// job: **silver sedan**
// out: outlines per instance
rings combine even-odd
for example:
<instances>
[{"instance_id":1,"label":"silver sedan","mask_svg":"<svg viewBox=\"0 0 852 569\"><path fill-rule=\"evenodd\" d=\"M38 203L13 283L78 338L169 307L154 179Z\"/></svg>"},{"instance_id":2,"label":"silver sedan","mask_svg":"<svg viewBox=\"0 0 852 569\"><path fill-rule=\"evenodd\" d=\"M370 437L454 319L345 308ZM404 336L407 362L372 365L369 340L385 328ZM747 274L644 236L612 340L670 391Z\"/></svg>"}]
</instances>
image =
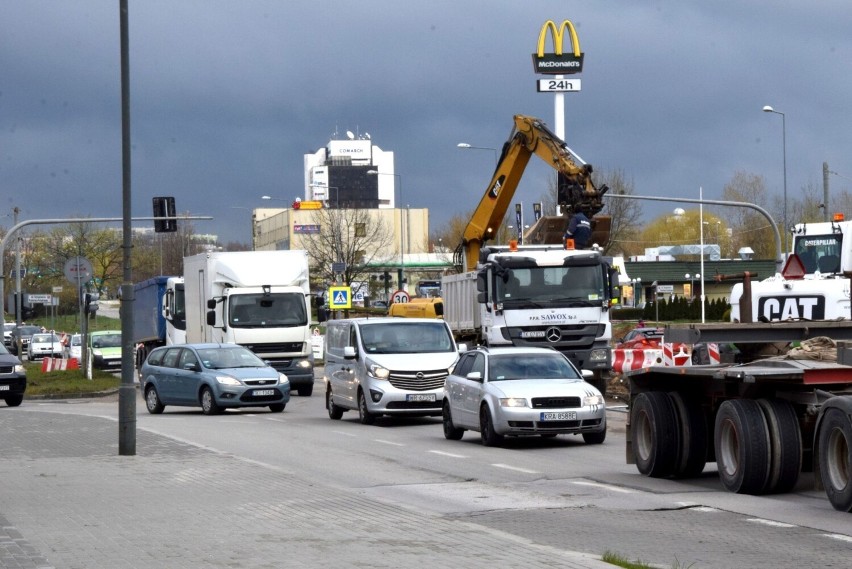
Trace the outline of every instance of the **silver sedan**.
<instances>
[{"instance_id":1,"label":"silver sedan","mask_svg":"<svg viewBox=\"0 0 852 569\"><path fill-rule=\"evenodd\" d=\"M544 348L487 348L483 347L464 353L444 384L443 426L445 437L452 440L460 440L465 430L479 431L484 446L498 446L505 436L580 434L588 444L599 444L604 442L606 435L605 401L600 392L582 378L581 374L565 356L555 350Z\"/></svg>"}]
</instances>

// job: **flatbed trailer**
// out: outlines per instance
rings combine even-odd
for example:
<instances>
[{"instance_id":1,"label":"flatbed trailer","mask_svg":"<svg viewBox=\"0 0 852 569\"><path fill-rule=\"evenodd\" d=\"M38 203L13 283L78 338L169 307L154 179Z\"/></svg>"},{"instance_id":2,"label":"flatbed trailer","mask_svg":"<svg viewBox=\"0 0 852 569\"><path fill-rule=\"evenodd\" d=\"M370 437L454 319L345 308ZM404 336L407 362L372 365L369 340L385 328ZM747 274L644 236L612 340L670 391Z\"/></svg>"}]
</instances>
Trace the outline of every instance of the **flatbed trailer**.
<instances>
[{"instance_id":1,"label":"flatbed trailer","mask_svg":"<svg viewBox=\"0 0 852 569\"><path fill-rule=\"evenodd\" d=\"M801 472L814 471L816 488L824 490L835 510L852 512L852 341L852 325L848 322L787 322L740 324L696 324L665 327L664 342L722 342L736 344L741 363L678 367L653 366L626 373L630 387L630 405L626 441L626 459L644 475L665 478L686 478L699 476L708 462L716 462L721 482L728 491L754 495L792 491ZM822 336L837 340L836 360L794 359L783 356L762 359L758 356L788 343L810 340Z\"/></svg>"}]
</instances>

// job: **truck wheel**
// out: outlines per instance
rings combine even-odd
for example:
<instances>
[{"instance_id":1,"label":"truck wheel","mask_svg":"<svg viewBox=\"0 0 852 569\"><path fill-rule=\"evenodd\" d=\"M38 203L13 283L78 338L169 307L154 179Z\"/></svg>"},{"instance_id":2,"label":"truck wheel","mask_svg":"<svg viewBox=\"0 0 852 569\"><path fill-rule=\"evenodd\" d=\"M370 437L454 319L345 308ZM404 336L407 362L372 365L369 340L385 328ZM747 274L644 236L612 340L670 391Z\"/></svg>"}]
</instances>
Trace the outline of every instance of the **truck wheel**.
<instances>
[{"instance_id":1,"label":"truck wheel","mask_svg":"<svg viewBox=\"0 0 852 569\"><path fill-rule=\"evenodd\" d=\"M852 454L849 449L852 445L852 421L841 409L828 409L823 417L819 435L819 457L820 475L826 494L832 505L837 511L852 512Z\"/></svg>"},{"instance_id":2,"label":"truck wheel","mask_svg":"<svg viewBox=\"0 0 852 569\"><path fill-rule=\"evenodd\" d=\"M147 410L151 414L158 414L162 413L165 407L159 398L157 390L153 385L149 385L145 390L145 401Z\"/></svg>"},{"instance_id":3,"label":"truck wheel","mask_svg":"<svg viewBox=\"0 0 852 569\"><path fill-rule=\"evenodd\" d=\"M692 478L701 474L707 461L708 431L707 423L702 409L698 402L677 392L669 392L668 395L672 401L675 409L678 426L680 446L674 474L679 478Z\"/></svg>"},{"instance_id":4,"label":"truck wheel","mask_svg":"<svg viewBox=\"0 0 852 569\"><path fill-rule=\"evenodd\" d=\"M362 424L366 425L370 425L374 424L376 417L374 414L370 413L367 406L366 397L363 390L359 390L358 395L358 401L359 419Z\"/></svg>"},{"instance_id":5,"label":"truck wheel","mask_svg":"<svg viewBox=\"0 0 852 569\"><path fill-rule=\"evenodd\" d=\"M330 419L334 420L338 420L342 418L344 411L344 409L340 407L333 403L332 396L332 391L330 386L329 386L326 393L326 408Z\"/></svg>"},{"instance_id":6,"label":"truck wheel","mask_svg":"<svg viewBox=\"0 0 852 569\"><path fill-rule=\"evenodd\" d=\"M631 406L630 428L637 469L641 474L651 477L668 477L674 474L678 458L679 436L674 406L670 397L665 392L646 392L639 394Z\"/></svg>"},{"instance_id":7,"label":"truck wheel","mask_svg":"<svg viewBox=\"0 0 852 569\"><path fill-rule=\"evenodd\" d=\"M763 412L769 432L770 448L770 465L769 476L765 490L766 493L785 493L791 491L796 485L802 465L802 439L797 417L794 408L790 402L778 399L759 399L758 402Z\"/></svg>"},{"instance_id":8,"label":"truck wheel","mask_svg":"<svg viewBox=\"0 0 852 569\"><path fill-rule=\"evenodd\" d=\"M451 440L458 440L462 439L464 433L464 429L456 428L452 420L449 403L445 401L443 406L442 413L443 432L446 439Z\"/></svg>"},{"instance_id":9,"label":"truck wheel","mask_svg":"<svg viewBox=\"0 0 852 569\"><path fill-rule=\"evenodd\" d=\"M495 431L492 417L487 405L482 405L480 412L480 431L482 444L489 447L500 446L504 437Z\"/></svg>"},{"instance_id":10,"label":"truck wheel","mask_svg":"<svg viewBox=\"0 0 852 569\"><path fill-rule=\"evenodd\" d=\"M9 395L5 397L6 404L10 407L15 407L20 406L24 398L23 394L15 394L13 395Z\"/></svg>"},{"instance_id":11,"label":"truck wheel","mask_svg":"<svg viewBox=\"0 0 852 569\"><path fill-rule=\"evenodd\" d=\"M755 400L743 399L733 399L722 402L718 410L715 422L714 440L719 476L724 487L730 491L745 494L759 494L763 492L768 480L770 460L770 446L768 428L759 404Z\"/></svg>"},{"instance_id":12,"label":"truck wheel","mask_svg":"<svg viewBox=\"0 0 852 569\"><path fill-rule=\"evenodd\" d=\"M215 400L212 390L208 387L204 387L201 393L201 404L202 410L205 415L215 415L221 413L222 409Z\"/></svg>"}]
</instances>

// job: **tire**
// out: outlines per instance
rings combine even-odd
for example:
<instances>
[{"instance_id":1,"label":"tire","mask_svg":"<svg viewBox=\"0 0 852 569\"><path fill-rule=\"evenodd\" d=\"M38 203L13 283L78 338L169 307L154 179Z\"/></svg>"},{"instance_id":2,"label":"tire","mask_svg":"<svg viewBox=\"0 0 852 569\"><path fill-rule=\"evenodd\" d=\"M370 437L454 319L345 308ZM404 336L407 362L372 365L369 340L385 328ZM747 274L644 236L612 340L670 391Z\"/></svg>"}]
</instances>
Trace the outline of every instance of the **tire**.
<instances>
[{"instance_id":1,"label":"tire","mask_svg":"<svg viewBox=\"0 0 852 569\"><path fill-rule=\"evenodd\" d=\"M485 446L492 447L500 446L504 438L504 437L495 431L492 417L489 409L487 405L483 405L480 410L480 432L482 444Z\"/></svg>"},{"instance_id":2,"label":"tire","mask_svg":"<svg viewBox=\"0 0 852 569\"><path fill-rule=\"evenodd\" d=\"M145 390L145 402L147 410L151 414L159 414L163 413L165 406L160 399L157 390L153 385L149 385Z\"/></svg>"},{"instance_id":3,"label":"tire","mask_svg":"<svg viewBox=\"0 0 852 569\"><path fill-rule=\"evenodd\" d=\"M606 427L602 431L596 432L590 432L582 434L583 439L586 444L603 444L606 438L607 432Z\"/></svg>"},{"instance_id":4,"label":"tire","mask_svg":"<svg viewBox=\"0 0 852 569\"><path fill-rule=\"evenodd\" d=\"M802 448L802 438L795 410L790 402L778 399L759 399L758 403L763 411L769 434L770 446L770 468L765 493L785 493L791 491L796 485L802 466L803 453Z\"/></svg>"},{"instance_id":5,"label":"tire","mask_svg":"<svg viewBox=\"0 0 852 569\"><path fill-rule=\"evenodd\" d=\"M598 370L593 372L593 376L589 383L599 390L602 396L606 396L608 381L609 377L609 373L605 371Z\"/></svg>"},{"instance_id":6,"label":"tire","mask_svg":"<svg viewBox=\"0 0 852 569\"><path fill-rule=\"evenodd\" d=\"M674 405L671 399L666 393L653 391L639 394L631 405L630 428L634 455L637 468L642 475L658 478L669 477L675 473L679 451L679 433Z\"/></svg>"},{"instance_id":7,"label":"tire","mask_svg":"<svg viewBox=\"0 0 852 569\"><path fill-rule=\"evenodd\" d=\"M282 403L276 403L278 404L273 404L269 405L269 408L272 413L279 413L283 412L286 406L286 404Z\"/></svg>"},{"instance_id":8,"label":"tire","mask_svg":"<svg viewBox=\"0 0 852 569\"><path fill-rule=\"evenodd\" d=\"M707 461L707 450L709 438L707 423L702 408L696 401L677 392L669 392L668 395L674 405L678 426L679 441L678 458L675 465L674 476L680 478L692 478L701 474Z\"/></svg>"},{"instance_id":9,"label":"tire","mask_svg":"<svg viewBox=\"0 0 852 569\"><path fill-rule=\"evenodd\" d=\"M442 414L443 430L445 438L449 440L458 440L462 439L464 433L464 429L456 428L452 420L449 403L445 400L443 407Z\"/></svg>"},{"instance_id":10,"label":"tire","mask_svg":"<svg viewBox=\"0 0 852 569\"><path fill-rule=\"evenodd\" d=\"M312 383L312 385L299 387L297 390L299 396L304 397L308 397L312 395L313 387Z\"/></svg>"},{"instance_id":11,"label":"tire","mask_svg":"<svg viewBox=\"0 0 852 569\"><path fill-rule=\"evenodd\" d=\"M852 422L847 414L840 409L833 408L826 411L821 423L819 434L819 459L820 477L827 496L832 505L836 510L844 512L852 512L852 450Z\"/></svg>"},{"instance_id":12,"label":"tire","mask_svg":"<svg viewBox=\"0 0 852 569\"><path fill-rule=\"evenodd\" d=\"M743 399L731 399L723 402L718 409L715 422L714 439L715 451L720 480L725 488L736 493L757 495L764 491L769 477L770 465L770 445L768 428L759 404L755 400Z\"/></svg>"},{"instance_id":13,"label":"tire","mask_svg":"<svg viewBox=\"0 0 852 569\"><path fill-rule=\"evenodd\" d=\"M4 400L9 407L15 407L20 406L24 398L24 394L15 394L6 396Z\"/></svg>"},{"instance_id":14,"label":"tire","mask_svg":"<svg viewBox=\"0 0 852 569\"><path fill-rule=\"evenodd\" d=\"M339 420L343 417L344 409L340 407L333 403L332 398L332 391L330 385L326 392L326 408L330 419L335 420Z\"/></svg>"},{"instance_id":15,"label":"tire","mask_svg":"<svg viewBox=\"0 0 852 569\"><path fill-rule=\"evenodd\" d=\"M205 415L216 415L222 413L222 408L217 403L214 395L212 391L209 387L203 387L200 397L202 410Z\"/></svg>"},{"instance_id":16,"label":"tire","mask_svg":"<svg viewBox=\"0 0 852 569\"><path fill-rule=\"evenodd\" d=\"M366 398L363 390L359 390L358 395L358 400L359 420L361 424L367 425L371 425L375 423L376 416L369 412L367 405Z\"/></svg>"}]
</instances>

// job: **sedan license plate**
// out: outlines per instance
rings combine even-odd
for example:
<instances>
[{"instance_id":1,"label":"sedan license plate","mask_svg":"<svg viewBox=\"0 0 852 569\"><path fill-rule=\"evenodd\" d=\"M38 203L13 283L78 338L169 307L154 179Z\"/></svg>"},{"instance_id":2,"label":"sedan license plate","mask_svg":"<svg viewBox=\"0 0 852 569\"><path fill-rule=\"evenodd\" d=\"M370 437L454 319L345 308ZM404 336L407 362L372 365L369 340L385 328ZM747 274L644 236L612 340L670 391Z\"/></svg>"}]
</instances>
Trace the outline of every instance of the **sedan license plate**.
<instances>
[{"instance_id":1,"label":"sedan license plate","mask_svg":"<svg viewBox=\"0 0 852 569\"><path fill-rule=\"evenodd\" d=\"M433 392L429 394L407 394L406 401L413 402L436 402L436 396Z\"/></svg>"},{"instance_id":2,"label":"sedan license plate","mask_svg":"<svg viewBox=\"0 0 852 569\"><path fill-rule=\"evenodd\" d=\"M570 412L542 412L540 415L540 421L554 421L573 420L577 420L577 414L574 410Z\"/></svg>"},{"instance_id":3,"label":"sedan license plate","mask_svg":"<svg viewBox=\"0 0 852 569\"><path fill-rule=\"evenodd\" d=\"M3 391L10 390L10 386L8 385L0 385L0 391Z\"/></svg>"},{"instance_id":4,"label":"sedan license plate","mask_svg":"<svg viewBox=\"0 0 852 569\"><path fill-rule=\"evenodd\" d=\"M275 394L275 390L273 389L258 389L254 390L253 395L258 397L267 396L271 396Z\"/></svg>"}]
</instances>

